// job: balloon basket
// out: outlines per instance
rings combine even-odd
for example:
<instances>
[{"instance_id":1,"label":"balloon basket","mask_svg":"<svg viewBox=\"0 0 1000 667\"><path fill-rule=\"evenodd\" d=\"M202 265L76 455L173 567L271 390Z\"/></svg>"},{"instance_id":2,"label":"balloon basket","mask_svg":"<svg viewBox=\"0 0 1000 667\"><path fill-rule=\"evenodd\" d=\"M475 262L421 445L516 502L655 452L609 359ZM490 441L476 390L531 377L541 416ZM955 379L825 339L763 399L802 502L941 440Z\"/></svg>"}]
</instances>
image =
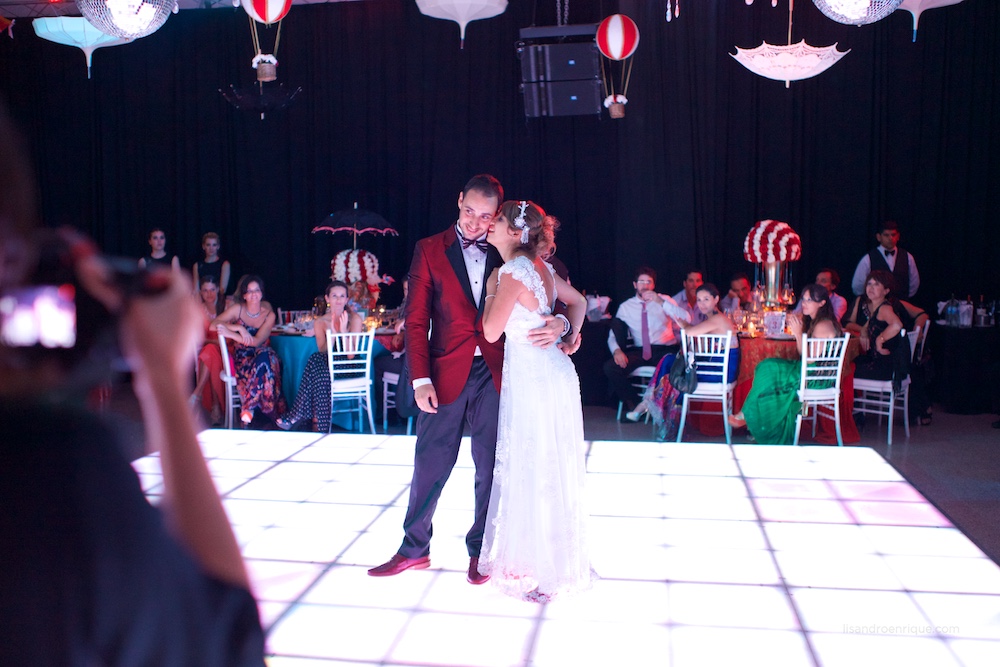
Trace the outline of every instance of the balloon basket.
<instances>
[{"instance_id":1,"label":"balloon basket","mask_svg":"<svg viewBox=\"0 0 1000 667\"><path fill-rule=\"evenodd\" d=\"M615 119L619 119L624 118L625 114L625 106L623 103L615 102L610 105L609 111L611 118Z\"/></svg>"},{"instance_id":2,"label":"balloon basket","mask_svg":"<svg viewBox=\"0 0 1000 667\"><path fill-rule=\"evenodd\" d=\"M256 70L258 82L270 82L276 80L277 76L276 71L276 64L265 62L259 62Z\"/></svg>"}]
</instances>

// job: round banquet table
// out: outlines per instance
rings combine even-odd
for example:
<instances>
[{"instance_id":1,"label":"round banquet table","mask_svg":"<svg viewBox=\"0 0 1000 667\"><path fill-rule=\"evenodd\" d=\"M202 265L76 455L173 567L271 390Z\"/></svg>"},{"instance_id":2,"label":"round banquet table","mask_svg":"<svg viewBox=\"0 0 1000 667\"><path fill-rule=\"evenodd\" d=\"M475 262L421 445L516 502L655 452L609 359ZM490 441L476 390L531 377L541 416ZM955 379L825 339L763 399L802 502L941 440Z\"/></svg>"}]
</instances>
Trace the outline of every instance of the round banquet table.
<instances>
[{"instance_id":1,"label":"round banquet table","mask_svg":"<svg viewBox=\"0 0 1000 667\"><path fill-rule=\"evenodd\" d=\"M734 394L733 414L739 412L751 388L755 369L760 362L767 358L800 359L799 353L794 340L771 339L763 337L748 338L740 336L741 361ZM842 437L845 444L860 442L860 435L853 417L853 383L854 367L853 360L859 353L858 337L852 336L849 342L841 386L840 412ZM705 435L717 436L725 434L720 414L689 414L687 423ZM830 419L818 419L815 441L822 444L837 444L835 425ZM692 409L710 409L711 404L692 402ZM811 440L807 433L799 440Z\"/></svg>"}]
</instances>

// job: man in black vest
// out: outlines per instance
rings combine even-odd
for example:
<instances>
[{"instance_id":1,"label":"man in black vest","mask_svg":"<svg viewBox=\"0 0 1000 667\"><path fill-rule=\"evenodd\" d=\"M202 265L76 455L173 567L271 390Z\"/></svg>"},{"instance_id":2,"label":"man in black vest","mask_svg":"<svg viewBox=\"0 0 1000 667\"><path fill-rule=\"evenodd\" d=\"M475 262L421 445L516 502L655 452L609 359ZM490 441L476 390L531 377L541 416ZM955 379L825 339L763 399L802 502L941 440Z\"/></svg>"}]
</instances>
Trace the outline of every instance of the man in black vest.
<instances>
[{"instance_id":1,"label":"man in black vest","mask_svg":"<svg viewBox=\"0 0 1000 667\"><path fill-rule=\"evenodd\" d=\"M870 271L879 269L891 272L900 291L912 299L919 287L920 281L918 270L912 255L897 245L900 237L897 224L891 220L885 222L876 234L879 245L860 259L852 280L852 290L857 295L863 294L866 278Z\"/></svg>"}]
</instances>

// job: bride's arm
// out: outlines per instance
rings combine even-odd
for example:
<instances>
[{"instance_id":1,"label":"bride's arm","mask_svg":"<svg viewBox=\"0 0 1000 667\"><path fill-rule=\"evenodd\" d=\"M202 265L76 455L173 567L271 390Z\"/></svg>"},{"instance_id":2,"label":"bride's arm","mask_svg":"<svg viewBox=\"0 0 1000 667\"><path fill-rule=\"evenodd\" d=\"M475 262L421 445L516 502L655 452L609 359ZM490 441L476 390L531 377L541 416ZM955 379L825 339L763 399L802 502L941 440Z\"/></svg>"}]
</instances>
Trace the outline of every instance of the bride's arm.
<instances>
[{"instance_id":1,"label":"bride's arm","mask_svg":"<svg viewBox=\"0 0 1000 667\"><path fill-rule=\"evenodd\" d=\"M509 274L505 273L499 278L499 286L494 280L490 280L487 285L487 293L484 297L485 301L482 323L484 335L488 342L496 342L502 334L515 304L526 289L524 285Z\"/></svg>"},{"instance_id":2,"label":"bride's arm","mask_svg":"<svg viewBox=\"0 0 1000 667\"><path fill-rule=\"evenodd\" d=\"M586 298L569 284L557 275L554 275L557 298L567 305L567 313L571 328L570 332L563 340L563 349L567 354L571 354L579 348L580 334L586 314L587 306Z\"/></svg>"}]
</instances>

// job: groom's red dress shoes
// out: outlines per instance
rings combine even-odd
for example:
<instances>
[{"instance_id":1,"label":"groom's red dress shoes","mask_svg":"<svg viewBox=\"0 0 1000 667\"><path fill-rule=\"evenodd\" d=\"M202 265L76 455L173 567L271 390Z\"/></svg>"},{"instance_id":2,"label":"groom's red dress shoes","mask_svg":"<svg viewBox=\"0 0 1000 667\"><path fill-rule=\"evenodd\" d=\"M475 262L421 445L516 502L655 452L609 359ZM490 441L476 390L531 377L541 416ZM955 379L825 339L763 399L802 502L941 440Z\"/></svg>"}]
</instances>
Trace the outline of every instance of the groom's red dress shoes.
<instances>
[{"instance_id":1,"label":"groom's red dress shoes","mask_svg":"<svg viewBox=\"0 0 1000 667\"><path fill-rule=\"evenodd\" d=\"M391 576L396 575L408 569L427 569L430 565L430 560L428 556L417 558L407 558L399 554L395 554L388 562L367 571L370 576Z\"/></svg>"},{"instance_id":2,"label":"groom's red dress shoes","mask_svg":"<svg viewBox=\"0 0 1000 667\"><path fill-rule=\"evenodd\" d=\"M471 557L467 576L467 580L470 584L479 585L486 583L490 579L489 575L481 574L478 569L479 557Z\"/></svg>"}]
</instances>

